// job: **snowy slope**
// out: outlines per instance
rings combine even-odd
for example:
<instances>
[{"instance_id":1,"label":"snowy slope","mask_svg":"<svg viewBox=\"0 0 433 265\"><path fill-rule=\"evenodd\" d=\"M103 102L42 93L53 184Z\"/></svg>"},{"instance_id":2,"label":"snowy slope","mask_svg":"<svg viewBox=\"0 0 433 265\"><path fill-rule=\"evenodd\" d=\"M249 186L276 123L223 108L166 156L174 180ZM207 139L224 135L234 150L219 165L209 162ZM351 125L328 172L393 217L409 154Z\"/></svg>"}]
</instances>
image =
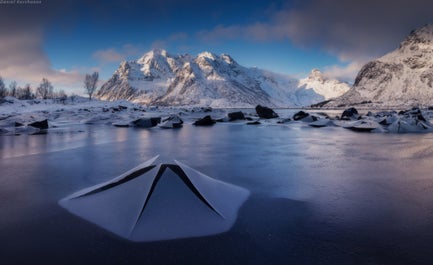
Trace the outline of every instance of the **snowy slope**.
<instances>
[{"instance_id":1,"label":"snowy slope","mask_svg":"<svg viewBox=\"0 0 433 265\"><path fill-rule=\"evenodd\" d=\"M367 63L360 71L351 90L333 102L330 103L326 106L351 105L363 102L373 102L369 105L385 107L392 107L427 106L433 104L433 25L427 25L414 31L401 43L399 48L374 61Z\"/></svg>"},{"instance_id":2,"label":"snowy slope","mask_svg":"<svg viewBox=\"0 0 433 265\"><path fill-rule=\"evenodd\" d=\"M250 107L260 104L275 107L289 107L304 106L321 101L338 92L332 91L331 84L325 94L317 93L308 82L301 83L296 79L287 75L278 74L256 68L247 68L240 65L227 54L217 55L207 52L203 52L196 56L186 55L171 55L163 50L152 50L136 61L123 62L111 78L103 85L98 93L97 97L104 100L113 100L126 99L134 102L148 105L171 106L180 106L184 105L197 106L226 107ZM329 79L323 82L329 83Z\"/></svg>"}]
</instances>

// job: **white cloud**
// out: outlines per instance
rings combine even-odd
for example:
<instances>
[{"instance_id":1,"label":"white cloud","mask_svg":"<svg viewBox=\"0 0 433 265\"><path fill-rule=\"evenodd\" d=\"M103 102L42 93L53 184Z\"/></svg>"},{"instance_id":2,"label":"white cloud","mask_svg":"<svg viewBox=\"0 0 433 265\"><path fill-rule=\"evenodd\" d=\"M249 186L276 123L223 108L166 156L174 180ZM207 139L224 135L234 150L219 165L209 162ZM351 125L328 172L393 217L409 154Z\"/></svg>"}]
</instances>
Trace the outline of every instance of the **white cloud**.
<instances>
[{"instance_id":1,"label":"white cloud","mask_svg":"<svg viewBox=\"0 0 433 265\"><path fill-rule=\"evenodd\" d=\"M324 72L323 70L324 75L328 77L333 78L351 83L353 83L354 79L354 78L362 67L366 62L364 61L355 61L345 66L332 65L332 66L325 67Z\"/></svg>"},{"instance_id":2,"label":"white cloud","mask_svg":"<svg viewBox=\"0 0 433 265\"><path fill-rule=\"evenodd\" d=\"M44 77L50 80L53 84L55 88L70 89L70 90L80 88L81 90L83 77L78 71L63 71L53 69L47 56L42 48L42 31L33 29L26 31L22 30L14 32L0 32L0 59L0 75L8 81L16 80L20 84L30 83L34 88L38 85Z\"/></svg>"}]
</instances>

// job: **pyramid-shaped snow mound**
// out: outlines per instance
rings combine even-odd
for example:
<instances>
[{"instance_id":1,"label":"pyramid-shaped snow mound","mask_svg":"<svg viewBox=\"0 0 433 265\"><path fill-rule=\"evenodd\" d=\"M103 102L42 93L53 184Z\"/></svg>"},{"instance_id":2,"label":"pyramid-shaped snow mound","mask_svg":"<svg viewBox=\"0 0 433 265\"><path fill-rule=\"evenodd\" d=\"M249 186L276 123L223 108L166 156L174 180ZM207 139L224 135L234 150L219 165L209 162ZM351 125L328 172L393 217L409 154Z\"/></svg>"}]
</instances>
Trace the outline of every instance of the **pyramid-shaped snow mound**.
<instances>
[{"instance_id":1,"label":"pyramid-shaped snow mound","mask_svg":"<svg viewBox=\"0 0 433 265\"><path fill-rule=\"evenodd\" d=\"M176 160L174 164L154 164L158 156L109 181L79 191L59 201L60 205L72 213L122 237L134 241L153 241L210 235L228 231L233 225L236 220L238 211L249 195L249 190L211 178Z\"/></svg>"}]
</instances>

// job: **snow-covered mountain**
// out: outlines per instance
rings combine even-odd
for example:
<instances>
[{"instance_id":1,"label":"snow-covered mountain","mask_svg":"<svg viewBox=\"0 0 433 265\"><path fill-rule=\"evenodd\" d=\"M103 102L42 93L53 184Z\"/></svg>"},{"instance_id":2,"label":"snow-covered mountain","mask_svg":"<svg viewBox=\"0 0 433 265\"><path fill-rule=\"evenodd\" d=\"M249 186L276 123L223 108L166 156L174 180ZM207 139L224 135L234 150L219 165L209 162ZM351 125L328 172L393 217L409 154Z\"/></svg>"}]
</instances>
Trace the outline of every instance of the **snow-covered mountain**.
<instances>
[{"instance_id":1,"label":"snow-covered mountain","mask_svg":"<svg viewBox=\"0 0 433 265\"><path fill-rule=\"evenodd\" d=\"M363 66L356 78L353 87L345 94L334 101L330 102L325 106L332 106L355 105L361 103L367 103L374 106L389 107L428 106L433 105L433 25L427 25L419 29L411 32L401 44L399 48L391 52L376 60L370 62Z\"/></svg>"},{"instance_id":2,"label":"snow-covered mountain","mask_svg":"<svg viewBox=\"0 0 433 265\"><path fill-rule=\"evenodd\" d=\"M325 100L328 100L342 95L347 92L350 88L349 84L339 81L339 80L327 78L321 71L317 69L313 69L308 77L299 80L299 87L314 90L318 94L323 96Z\"/></svg>"},{"instance_id":3,"label":"snow-covered mountain","mask_svg":"<svg viewBox=\"0 0 433 265\"><path fill-rule=\"evenodd\" d=\"M196 56L186 55L172 55L163 50L156 49L147 53L141 58L135 61L122 62L114 74L101 88L97 93L97 97L104 100L111 100L126 99L138 103L149 105L171 106L192 105L219 107L250 107L258 104L276 107L285 107L304 106L321 101L333 96L342 94L338 81L324 79L310 78L300 81L287 75L278 74L256 68L247 68L240 65L228 55L224 54L219 56L208 52L203 52ZM331 89L334 83L338 85L336 90Z\"/></svg>"}]
</instances>

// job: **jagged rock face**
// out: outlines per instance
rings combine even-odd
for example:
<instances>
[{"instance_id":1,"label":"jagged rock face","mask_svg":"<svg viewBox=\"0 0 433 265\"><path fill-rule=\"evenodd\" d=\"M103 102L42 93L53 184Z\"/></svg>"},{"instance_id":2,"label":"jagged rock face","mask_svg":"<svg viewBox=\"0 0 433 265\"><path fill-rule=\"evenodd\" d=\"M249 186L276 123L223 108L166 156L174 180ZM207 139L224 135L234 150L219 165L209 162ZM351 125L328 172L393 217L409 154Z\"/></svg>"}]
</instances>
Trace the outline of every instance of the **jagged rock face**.
<instances>
[{"instance_id":1,"label":"jagged rock face","mask_svg":"<svg viewBox=\"0 0 433 265\"><path fill-rule=\"evenodd\" d=\"M352 89L341 97L328 104L328 106L349 105L353 105L362 102L373 102L369 105L385 107L407 107L416 105L427 106L433 104L433 25L427 25L414 31L401 43L399 48L374 61L369 62L361 69L356 78Z\"/></svg>"},{"instance_id":2,"label":"jagged rock face","mask_svg":"<svg viewBox=\"0 0 433 265\"><path fill-rule=\"evenodd\" d=\"M163 50L153 50L136 61L123 62L111 78L101 88L96 95L99 99L109 100L126 99L138 103L151 105L170 106L193 105L219 107L250 107L259 104L275 107L304 106L321 101L327 98L313 90L307 81L301 84L298 80L289 76L274 73L255 68L247 68L240 65L228 55L224 54L219 56L208 52L204 52L195 57L188 55L171 55Z\"/></svg>"}]
</instances>

